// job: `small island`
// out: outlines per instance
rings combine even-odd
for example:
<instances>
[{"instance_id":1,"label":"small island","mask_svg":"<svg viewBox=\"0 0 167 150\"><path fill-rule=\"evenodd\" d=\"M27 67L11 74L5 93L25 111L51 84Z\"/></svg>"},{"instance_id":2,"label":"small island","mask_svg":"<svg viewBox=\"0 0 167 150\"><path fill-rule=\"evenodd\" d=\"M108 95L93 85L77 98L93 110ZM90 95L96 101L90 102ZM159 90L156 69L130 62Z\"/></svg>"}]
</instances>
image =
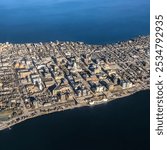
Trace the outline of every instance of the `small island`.
<instances>
[{"instance_id":1,"label":"small island","mask_svg":"<svg viewBox=\"0 0 167 150\"><path fill-rule=\"evenodd\" d=\"M28 43L22 44L0 43L0 130L6 129L22 121L42 115L59 111L85 106L90 106L108 102L119 98L127 96L139 91L149 89L150 83L150 63L149 61L150 57L149 36L140 36L140 37L123 42L113 44L101 45L91 45L80 42L60 42L60 41L45 43Z\"/></svg>"}]
</instances>

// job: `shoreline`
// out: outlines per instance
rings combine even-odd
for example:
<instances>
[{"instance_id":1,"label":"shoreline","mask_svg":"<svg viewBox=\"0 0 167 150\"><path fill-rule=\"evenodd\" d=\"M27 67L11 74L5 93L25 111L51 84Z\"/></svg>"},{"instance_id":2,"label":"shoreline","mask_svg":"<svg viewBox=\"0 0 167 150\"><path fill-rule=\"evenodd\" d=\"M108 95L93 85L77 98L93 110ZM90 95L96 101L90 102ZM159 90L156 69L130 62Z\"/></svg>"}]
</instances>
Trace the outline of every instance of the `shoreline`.
<instances>
[{"instance_id":1,"label":"shoreline","mask_svg":"<svg viewBox=\"0 0 167 150\"><path fill-rule=\"evenodd\" d=\"M91 45L102 46L112 45L124 42L127 42L129 40L133 40L143 37L148 37L151 35L148 33L146 34L144 34L140 35L125 39L120 41L121 40L111 42L103 43L96 43L98 42L94 43L84 42L85 41L71 40L73 41L62 40L58 41L60 40L49 41L51 40L45 41L39 41L33 42L35 41L29 42L16 42L8 41L0 42L0 44L4 44L8 43L13 44L31 44L46 43L55 42L59 41L61 43L70 42L77 43L75 42L83 43L87 45Z\"/></svg>"},{"instance_id":2,"label":"shoreline","mask_svg":"<svg viewBox=\"0 0 167 150\"><path fill-rule=\"evenodd\" d=\"M2 118L0 122L0 130L6 129L26 120L51 113L87 106L94 106L132 95L137 92L144 90L149 89L149 71L149 36L141 36L130 40L117 43L112 45L108 44L104 46L100 45L89 45L82 42L59 42L59 41L47 43L36 43L14 44L8 43L4 44L0 44L0 52L2 56L0 63L0 117Z\"/></svg>"},{"instance_id":3,"label":"shoreline","mask_svg":"<svg viewBox=\"0 0 167 150\"><path fill-rule=\"evenodd\" d=\"M27 117L29 118L24 119L12 124L8 125L7 124L9 123L6 123L11 121L3 122L4 125L2 126L0 126L0 131L4 130L9 129L9 130L14 126L25 121L36 118L42 116L55 113L57 112L61 112L63 111L75 109L85 107L92 107L97 106L102 104L106 104L116 100L120 100L126 97L132 96L133 95L139 92L150 90L150 88L149 87L145 87L147 88L140 89L126 95L122 95L114 98L108 99L108 101L107 102L101 101L98 102L92 105L89 104L85 105L79 104L81 105L75 105L72 107L71 107L64 109L56 111L46 112L48 113L43 113L36 115L32 117L32 116Z\"/></svg>"}]
</instances>

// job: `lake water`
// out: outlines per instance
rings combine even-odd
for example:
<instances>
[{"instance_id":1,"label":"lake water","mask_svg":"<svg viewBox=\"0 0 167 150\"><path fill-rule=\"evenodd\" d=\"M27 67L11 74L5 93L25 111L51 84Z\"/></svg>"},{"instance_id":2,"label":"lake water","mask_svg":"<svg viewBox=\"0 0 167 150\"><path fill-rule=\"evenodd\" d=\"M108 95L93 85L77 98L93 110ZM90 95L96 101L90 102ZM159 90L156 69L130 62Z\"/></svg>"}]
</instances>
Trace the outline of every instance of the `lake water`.
<instances>
[{"instance_id":1,"label":"lake water","mask_svg":"<svg viewBox=\"0 0 167 150\"><path fill-rule=\"evenodd\" d=\"M104 104L92 107L85 107L77 109L69 110L62 112L55 113L25 121L15 126L10 130L5 130L0 132L0 149L3 150L149 150L149 116L150 112L149 105L149 91L143 91L134 95Z\"/></svg>"},{"instance_id":2,"label":"lake water","mask_svg":"<svg viewBox=\"0 0 167 150\"><path fill-rule=\"evenodd\" d=\"M25 0L0 0L0 42L5 42L7 41L17 43L61 40L62 41L81 41L93 44L102 44L115 42L129 39L141 35L149 35L149 0ZM84 150L149 150L149 91L143 91L134 95L105 104L93 107L87 107L51 114L26 121L13 127L9 130L0 131L0 150Z\"/></svg>"},{"instance_id":3,"label":"lake water","mask_svg":"<svg viewBox=\"0 0 167 150\"><path fill-rule=\"evenodd\" d=\"M21 43L26 42L53 41L57 40L66 41L82 41L87 43L96 44L100 44L111 43L135 37L139 35L145 35L149 34L149 0L0 0L0 42L7 42L5 41Z\"/></svg>"}]
</instances>

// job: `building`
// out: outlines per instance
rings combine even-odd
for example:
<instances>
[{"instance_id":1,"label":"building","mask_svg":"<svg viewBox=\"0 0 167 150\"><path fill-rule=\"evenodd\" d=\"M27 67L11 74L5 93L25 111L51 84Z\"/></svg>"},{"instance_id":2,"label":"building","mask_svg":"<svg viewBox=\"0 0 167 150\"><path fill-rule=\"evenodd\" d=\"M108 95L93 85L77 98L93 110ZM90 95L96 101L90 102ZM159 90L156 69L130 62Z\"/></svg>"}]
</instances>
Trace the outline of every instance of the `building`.
<instances>
[{"instance_id":1,"label":"building","mask_svg":"<svg viewBox=\"0 0 167 150\"><path fill-rule=\"evenodd\" d=\"M120 82L120 84L122 88L123 89L127 88L127 82L126 81L121 79Z\"/></svg>"},{"instance_id":2,"label":"building","mask_svg":"<svg viewBox=\"0 0 167 150\"><path fill-rule=\"evenodd\" d=\"M3 85L3 84L0 80L0 89L2 89Z\"/></svg>"}]
</instances>

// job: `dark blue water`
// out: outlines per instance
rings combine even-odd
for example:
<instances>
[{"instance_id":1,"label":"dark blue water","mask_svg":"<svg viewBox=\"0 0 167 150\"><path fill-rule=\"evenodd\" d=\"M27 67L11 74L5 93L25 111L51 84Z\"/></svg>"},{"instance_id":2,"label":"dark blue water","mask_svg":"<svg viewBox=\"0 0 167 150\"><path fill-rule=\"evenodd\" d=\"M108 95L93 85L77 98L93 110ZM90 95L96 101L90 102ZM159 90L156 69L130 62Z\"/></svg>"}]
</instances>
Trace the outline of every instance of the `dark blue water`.
<instances>
[{"instance_id":1,"label":"dark blue water","mask_svg":"<svg viewBox=\"0 0 167 150\"><path fill-rule=\"evenodd\" d=\"M59 40L64 41L83 41L87 43L98 44L112 43L117 41L126 40L141 35L145 35L149 34L149 0L0 0L0 42L6 42L6 41L19 43L28 42L51 41ZM0 131L0 150L149 150L149 91L143 91L129 97L123 98L118 101L114 101L106 104L93 107L88 107L61 112L39 117L22 123L15 126L10 130Z\"/></svg>"},{"instance_id":2,"label":"dark blue water","mask_svg":"<svg viewBox=\"0 0 167 150\"><path fill-rule=\"evenodd\" d=\"M139 35L145 35L149 34L149 0L0 0L0 42L6 42L6 41L19 43L26 42L53 41L57 40L66 41L83 41L88 43L99 44L110 43L118 41L125 40L135 37Z\"/></svg>"},{"instance_id":3,"label":"dark blue water","mask_svg":"<svg viewBox=\"0 0 167 150\"><path fill-rule=\"evenodd\" d=\"M105 104L93 107L87 107L76 109L66 111L47 115L43 116L30 120L24 122L15 126L10 130L0 131L0 149L3 150L149 150L149 115L150 111L149 106L149 91L143 91L129 97L124 98Z\"/></svg>"}]
</instances>

